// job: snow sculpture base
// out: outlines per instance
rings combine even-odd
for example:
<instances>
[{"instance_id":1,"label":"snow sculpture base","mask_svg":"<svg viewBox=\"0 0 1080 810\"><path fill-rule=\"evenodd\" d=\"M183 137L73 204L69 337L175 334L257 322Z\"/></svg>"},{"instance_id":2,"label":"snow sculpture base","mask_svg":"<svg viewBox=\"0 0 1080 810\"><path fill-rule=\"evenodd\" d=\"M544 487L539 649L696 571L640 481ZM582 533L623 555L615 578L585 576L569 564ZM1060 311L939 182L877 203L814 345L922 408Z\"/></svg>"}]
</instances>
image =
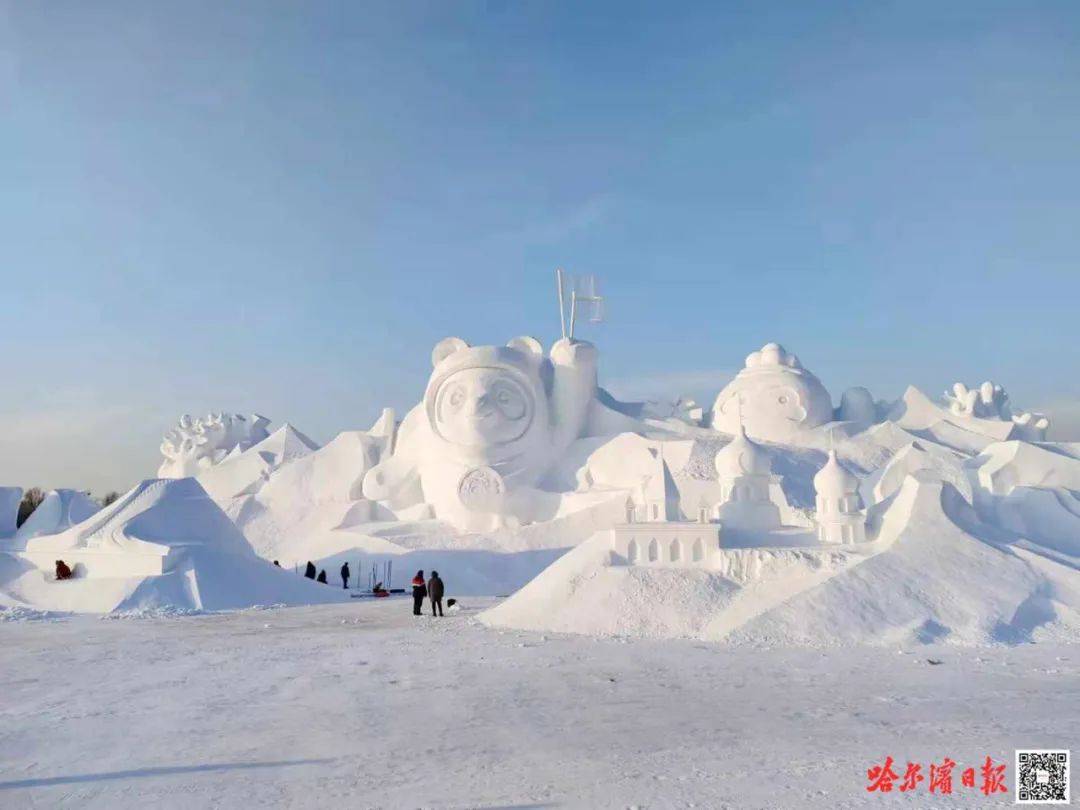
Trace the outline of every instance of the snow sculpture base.
<instances>
[{"instance_id":1,"label":"snow sculpture base","mask_svg":"<svg viewBox=\"0 0 1080 810\"><path fill-rule=\"evenodd\" d=\"M172 568L169 558L171 550L166 549L161 553L118 553L114 551L99 551L84 549L65 549L61 550L40 550L15 552L15 556L28 562L50 576L55 572L55 560L61 559L71 568L76 578L116 578L154 576L162 575ZM173 554L174 560L179 554Z\"/></svg>"},{"instance_id":2,"label":"snow sculpture base","mask_svg":"<svg viewBox=\"0 0 1080 810\"><path fill-rule=\"evenodd\" d=\"M770 501L743 501L733 500L720 504L717 508L717 517L721 524L727 528L740 531L765 532L780 528L782 524L779 508Z\"/></svg>"}]
</instances>

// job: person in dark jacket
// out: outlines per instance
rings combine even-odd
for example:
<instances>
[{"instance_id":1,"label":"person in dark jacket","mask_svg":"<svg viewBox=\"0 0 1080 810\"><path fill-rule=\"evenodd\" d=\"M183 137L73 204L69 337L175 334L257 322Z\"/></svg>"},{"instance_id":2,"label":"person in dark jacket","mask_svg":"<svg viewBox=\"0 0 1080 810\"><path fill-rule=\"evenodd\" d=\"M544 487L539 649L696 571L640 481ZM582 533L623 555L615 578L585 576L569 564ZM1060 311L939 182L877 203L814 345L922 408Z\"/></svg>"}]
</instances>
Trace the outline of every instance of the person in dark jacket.
<instances>
[{"instance_id":1,"label":"person in dark jacket","mask_svg":"<svg viewBox=\"0 0 1080 810\"><path fill-rule=\"evenodd\" d=\"M350 571L349 566L347 560L342 566L340 570L341 579L342 579L344 589L348 589L348 581L350 577Z\"/></svg>"},{"instance_id":2,"label":"person in dark jacket","mask_svg":"<svg viewBox=\"0 0 1080 810\"><path fill-rule=\"evenodd\" d=\"M428 597L431 601L432 613L433 616L444 616L443 612L442 601L444 593L444 584L437 572L433 570L430 578L427 584Z\"/></svg>"},{"instance_id":3,"label":"person in dark jacket","mask_svg":"<svg viewBox=\"0 0 1080 810\"><path fill-rule=\"evenodd\" d=\"M72 578L73 574L69 566L62 560L55 560L55 574L57 580L64 580Z\"/></svg>"},{"instance_id":4,"label":"person in dark jacket","mask_svg":"<svg viewBox=\"0 0 1080 810\"><path fill-rule=\"evenodd\" d=\"M311 579L316 579L316 569L314 565L311 561L308 561L306 566L305 573L305 577Z\"/></svg>"},{"instance_id":5,"label":"person in dark jacket","mask_svg":"<svg viewBox=\"0 0 1080 810\"><path fill-rule=\"evenodd\" d=\"M412 586L414 605L413 615L421 616L421 611L423 600L427 593L423 570L421 569L416 574L412 580Z\"/></svg>"}]
</instances>

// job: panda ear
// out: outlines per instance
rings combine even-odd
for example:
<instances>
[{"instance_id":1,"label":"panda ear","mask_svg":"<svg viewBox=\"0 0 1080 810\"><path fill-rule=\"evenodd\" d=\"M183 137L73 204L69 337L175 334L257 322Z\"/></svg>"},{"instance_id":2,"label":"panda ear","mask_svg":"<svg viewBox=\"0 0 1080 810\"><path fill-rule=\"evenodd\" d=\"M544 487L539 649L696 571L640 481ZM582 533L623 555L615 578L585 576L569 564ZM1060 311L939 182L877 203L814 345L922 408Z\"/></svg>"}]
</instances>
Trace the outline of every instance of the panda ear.
<instances>
[{"instance_id":1,"label":"panda ear","mask_svg":"<svg viewBox=\"0 0 1080 810\"><path fill-rule=\"evenodd\" d=\"M463 339L456 337L447 337L437 343L432 351L432 363L433 367L439 365L440 362L451 355L461 350L469 348L469 346Z\"/></svg>"},{"instance_id":2,"label":"panda ear","mask_svg":"<svg viewBox=\"0 0 1080 810\"><path fill-rule=\"evenodd\" d=\"M543 347L539 340L530 336L520 336L510 340L507 344L508 347L519 351L527 355L531 355L535 361L543 356Z\"/></svg>"}]
</instances>

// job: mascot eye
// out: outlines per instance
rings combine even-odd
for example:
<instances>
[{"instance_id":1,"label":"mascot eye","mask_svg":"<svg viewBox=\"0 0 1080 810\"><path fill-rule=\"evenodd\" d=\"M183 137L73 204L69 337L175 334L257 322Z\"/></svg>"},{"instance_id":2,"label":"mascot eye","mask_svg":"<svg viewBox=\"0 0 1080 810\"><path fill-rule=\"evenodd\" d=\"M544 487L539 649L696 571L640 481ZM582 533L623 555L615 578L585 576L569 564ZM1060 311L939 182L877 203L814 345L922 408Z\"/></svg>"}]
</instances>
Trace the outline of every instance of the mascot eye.
<instances>
[{"instance_id":1,"label":"mascot eye","mask_svg":"<svg viewBox=\"0 0 1080 810\"><path fill-rule=\"evenodd\" d=\"M450 393L448 399L449 406L454 409L460 408L465 398L465 394L461 387L455 387Z\"/></svg>"},{"instance_id":2,"label":"mascot eye","mask_svg":"<svg viewBox=\"0 0 1080 810\"><path fill-rule=\"evenodd\" d=\"M492 393L495 405L505 418L512 420L520 419L525 415L526 405L522 396L517 392L504 384L497 386Z\"/></svg>"},{"instance_id":3,"label":"mascot eye","mask_svg":"<svg viewBox=\"0 0 1080 810\"><path fill-rule=\"evenodd\" d=\"M787 396L786 395L782 395L778 398L778 402L781 404L786 404L788 400Z\"/></svg>"}]
</instances>

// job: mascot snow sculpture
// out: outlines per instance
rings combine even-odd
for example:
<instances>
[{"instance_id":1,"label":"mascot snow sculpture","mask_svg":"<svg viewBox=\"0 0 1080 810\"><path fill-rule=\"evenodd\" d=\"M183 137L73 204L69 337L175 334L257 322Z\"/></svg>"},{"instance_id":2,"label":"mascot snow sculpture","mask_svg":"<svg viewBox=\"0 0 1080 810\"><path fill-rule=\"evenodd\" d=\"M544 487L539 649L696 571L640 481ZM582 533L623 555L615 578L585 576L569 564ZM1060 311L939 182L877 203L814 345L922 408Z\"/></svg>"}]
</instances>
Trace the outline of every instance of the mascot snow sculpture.
<instances>
[{"instance_id":1,"label":"mascot snow sculpture","mask_svg":"<svg viewBox=\"0 0 1080 810\"><path fill-rule=\"evenodd\" d=\"M977 388L968 389L966 385L960 382L955 383L951 392L946 392L945 397L950 413L956 416L979 419L1007 421L1012 421L1015 426L1013 437L1027 441L1043 441L1049 426L1049 419L1042 414L1022 411L1013 408L1008 395L1003 387L987 380Z\"/></svg>"},{"instance_id":2,"label":"mascot snow sculpture","mask_svg":"<svg viewBox=\"0 0 1080 810\"><path fill-rule=\"evenodd\" d=\"M218 463L235 450L243 451L268 437L267 427L269 420L259 415L245 416L239 414L213 413L201 418L194 418L186 414L181 417L177 426L166 433L160 449L164 459L158 470L158 478L181 478L195 475Z\"/></svg>"},{"instance_id":3,"label":"mascot snow sculpture","mask_svg":"<svg viewBox=\"0 0 1080 810\"><path fill-rule=\"evenodd\" d=\"M746 358L745 367L718 395L712 411L712 425L714 429L734 434L739 431L740 419L747 433L761 440L783 442L792 438L802 430L819 426L833 420L833 410L830 395L818 378L802 366L796 356L777 343L769 343Z\"/></svg>"},{"instance_id":4,"label":"mascot snow sculpture","mask_svg":"<svg viewBox=\"0 0 1080 810\"><path fill-rule=\"evenodd\" d=\"M547 357L537 339L520 336L504 346L471 347L460 338L447 338L436 345L432 354L433 369L422 404L411 410L401 425L393 455L366 473L363 486L364 496L399 510L425 502L434 510L435 516L465 530L486 531L517 520L529 491L577 438L582 437L596 398L597 349L589 343L564 339L555 343Z\"/></svg>"}]
</instances>

